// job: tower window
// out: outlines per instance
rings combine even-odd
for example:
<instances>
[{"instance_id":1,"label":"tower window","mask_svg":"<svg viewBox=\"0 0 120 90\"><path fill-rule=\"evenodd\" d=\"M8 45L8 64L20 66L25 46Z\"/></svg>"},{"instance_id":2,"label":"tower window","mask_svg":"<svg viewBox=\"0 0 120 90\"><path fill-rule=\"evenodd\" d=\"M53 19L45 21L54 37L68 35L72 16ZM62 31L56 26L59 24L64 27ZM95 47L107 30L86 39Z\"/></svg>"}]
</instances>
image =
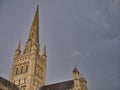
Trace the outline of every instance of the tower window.
<instances>
[{"instance_id":1,"label":"tower window","mask_svg":"<svg viewBox=\"0 0 120 90\"><path fill-rule=\"evenodd\" d=\"M19 79L19 83L20 85L20 81Z\"/></svg>"},{"instance_id":2,"label":"tower window","mask_svg":"<svg viewBox=\"0 0 120 90\"><path fill-rule=\"evenodd\" d=\"M24 78L24 83L26 83L26 78Z\"/></svg>"},{"instance_id":3,"label":"tower window","mask_svg":"<svg viewBox=\"0 0 120 90\"><path fill-rule=\"evenodd\" d=\"M28 64L26 67L26 73L28 70Z\"/></svg>"},{"instance_id":4,"label":"tower window","mask_svg":"<svg viewBox=\"0 0 120 90\"><path fill-rule=\"evenodd\" d=\"M16 75L18 72L18 68L16 68Z\"/></svg>"},{"instance_id":5,"label":"tower window","mask_svg":"<svg viewBox=\"0 0 120 90\"><path fill-rule=\"evenodd\" d=\"M21 90L25 90L26 88L26 86L22 86L21 89Z\"/></svg>"},{"instance_id":6,"label":"tower window","mask_svg":"<svg viewBox=\"0 0 120 90\"><path fill-rule=\"evenodd\" d=\"M23 71L23 65L21 68L21 74Z\"/></svg>"},{"instance_id":7,"label":"tower window","mask_svg":"<svg viewBox=\"0 0 120 90\"><path fill-rule=\"evenodd\" d=\"M36 72L36 65L35 67L35 74Z\"/></svg>"}]
</instances>

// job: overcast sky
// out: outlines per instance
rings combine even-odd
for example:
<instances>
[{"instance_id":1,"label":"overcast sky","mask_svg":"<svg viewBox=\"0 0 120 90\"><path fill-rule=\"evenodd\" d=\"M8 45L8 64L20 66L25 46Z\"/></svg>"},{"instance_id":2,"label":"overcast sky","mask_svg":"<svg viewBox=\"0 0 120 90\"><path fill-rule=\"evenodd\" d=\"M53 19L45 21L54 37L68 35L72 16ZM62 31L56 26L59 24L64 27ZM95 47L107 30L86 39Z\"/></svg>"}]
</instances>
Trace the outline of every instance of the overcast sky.
<instances>
[{"instance_id":1,"label":"overcast sky","mask_svg":"<svg viewBox=\"0 0 120 90\"><path fill-rule=\"evenodd\" d=\"M40 24L40 39L41 53L43 50L44 43L47 47L47 54L48 58L47 65L47 84L53 83L60 82L73 79L72 75L72 71L75 65L82 74L88 81L88 90L120 90L120 0L0 0L0 76L5 77L3 78L9 79L9 74L13 59L15 49L16 49L19 40L23 41L22 42L22 49L23 49L30 29L37 4L39 4Z\"/></svg>"}]
</instances>

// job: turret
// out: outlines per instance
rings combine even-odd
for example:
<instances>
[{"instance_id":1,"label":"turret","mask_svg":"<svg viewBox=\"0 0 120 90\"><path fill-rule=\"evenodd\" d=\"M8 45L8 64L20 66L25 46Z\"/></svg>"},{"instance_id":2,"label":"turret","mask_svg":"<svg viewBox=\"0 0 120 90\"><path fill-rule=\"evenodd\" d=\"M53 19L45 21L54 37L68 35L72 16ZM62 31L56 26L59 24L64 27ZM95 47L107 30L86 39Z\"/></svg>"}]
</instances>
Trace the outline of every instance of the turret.
<instances>
[{"instance_id":1,"label":"turret","mask_svg":"<svg viewBox=\"0 0 120 90\"><path fill-rule=\"evenodd\" d=\"M74 83L74 90L81 90L80 85L80 81L79 72L77 68L75 67L73 70Z\"/></svg>"},{"instance_id":2,"label":"turret","mask_svg":"<svg viewBox=\"0 0 120 90\"><path fill-rule=\"evenodd\" d=\"M18 46L15 52L15 55L18 56L21 54L21 49L20 51L21 47L21 40L19 40Z\"/></svg>"}]
</instances>

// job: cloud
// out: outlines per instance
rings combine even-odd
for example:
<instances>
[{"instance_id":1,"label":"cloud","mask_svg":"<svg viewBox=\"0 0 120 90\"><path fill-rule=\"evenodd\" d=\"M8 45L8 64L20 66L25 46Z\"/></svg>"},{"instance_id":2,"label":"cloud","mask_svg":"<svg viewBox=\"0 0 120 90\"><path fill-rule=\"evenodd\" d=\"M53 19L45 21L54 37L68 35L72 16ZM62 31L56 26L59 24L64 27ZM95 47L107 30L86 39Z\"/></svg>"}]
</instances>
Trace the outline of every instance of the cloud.
<instances>
[{"instance_id":1,"label":"cloud","mask_svg":"<svg viewBox=\"0 0 120 90\"><path fill-rule=\"evenodd\" d=\"M120 11L120 0L102 0L98 2L97 3L97 8L92 11L89 17L90 17L90 24L93 30L100 33L97 33L101 35L100 36L106 39L110 39L110 40L115 38L119 36L120 36L120 31L119 33L120 29L119 31L120 25L120 17L119 19L120 14L119 9Z\"/></svg>"},{"instance_id":2,"label":"cloud","mask_svg":"<svg viewBox=\"0 0 120 90\"><path fill-rule=\"evenodd\" d=\"M90 53L88 52L84 52L86 53L81 52L75 48L73 48L71 56L75 57L76 56L84 56L85 57L90 56Z\"/></svg>"},{"instance_id":3,"label":"cloud","mask_svg":"<svg viewBox=\"0 0 120 90\"><path fill-rule=\"evenodd\" d=\"M104 20L104 16L102 10L97 10L93 12L91 16L91 19L95 22L99 22L103 20Z\"/></svg>"},{"instance_id":4,"label":"cloud","mask_svg":"<svg viewBox=\"0 0 120 90\"><path fill-rule=\"evenodd\" d=\"M96 25L98 25L102 27L106 30L110 29L110 25L111 26L109 22L107 21L107 17L105 12L103 10L99 9L98 9L92 13L91 18L92 22Z\"/></svg>"},{"instance_id":5,"label":"cloud","mask_svg":"<svg viewBox=\"0 0 120 90\"><path fill-rule=\"evenodd\" d=\"M110 25L110 20L108 19L111 19L115 17L116 15L120 14L119 12L120 8L120 0L101 0L102 3L98 4L98 8L97 8L92 12L91 16L90 16L92 21L98 24L103 24L103 27L105 24L105 27L107 22L107 27L109 23Z\"/></svg>"},{"instance_id":6,"label":"cloud","mask_svg":"<svg viewBox=\"0 0 120 90\"><path fill-rule=\"evenodd\" d=\"M113 11L111 12L119 13L118 11L120 10L120 0L111 0L111 3L109 7L109 10ZM115 13L113 13L113 14L114 14Z\"/></svg>"},{"instance_id":7,"label":"cloud","mask_svg":"<svg viewBox=\"0 0 120 90\"><path fill-rule=\"evenodd\" d=\"M73 48L72 52L72 56L82 56L81 52L74 48Z\"/></svg>"}]
</instances>

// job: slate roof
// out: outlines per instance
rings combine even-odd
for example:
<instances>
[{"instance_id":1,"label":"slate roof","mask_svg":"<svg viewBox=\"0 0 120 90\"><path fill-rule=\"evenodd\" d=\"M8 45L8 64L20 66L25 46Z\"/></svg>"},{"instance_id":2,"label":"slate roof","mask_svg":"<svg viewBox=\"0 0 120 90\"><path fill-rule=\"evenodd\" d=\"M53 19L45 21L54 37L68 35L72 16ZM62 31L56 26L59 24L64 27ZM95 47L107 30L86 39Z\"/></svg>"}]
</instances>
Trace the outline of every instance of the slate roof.
<instances>
[{"instance_id":1,"label":"slate roof","mask_svg":"<svg viewBox=\"0 0 120 90\"><path fill-rule=\"evenodd\" d=\"M71 80L69 81L68 81L57 83L44 86L43 86L38 90L63 90L72 89L74 84L74 82L75 81Z\"/></svg>"},{"instance_id":2,"label":"slate roof","mask_svg":"<svg viewBox=\"0 0 120 90\"><path fill-rule=\"evenodd\" d=\"M0 89L2 85L3 86L4 86L8 88L8 90L19 90L18 86L17 86L11 82L1 77L0 78Z\"/></svg>"},{"instance_id":3,"label":"slate roof","mask_svg":"<svg viewBox=\"0 0 120 90\"><path fill-rule=\"evenodd\" d=\"M66 81L58 83L47 85L41 87L37 90L65 90L72 89L74 85L74 80L68 80L70 81ZM86 79L83 77L81 77L80 80L81 84L83 82L87 83Z\"/></svg>"}]
</instances>

